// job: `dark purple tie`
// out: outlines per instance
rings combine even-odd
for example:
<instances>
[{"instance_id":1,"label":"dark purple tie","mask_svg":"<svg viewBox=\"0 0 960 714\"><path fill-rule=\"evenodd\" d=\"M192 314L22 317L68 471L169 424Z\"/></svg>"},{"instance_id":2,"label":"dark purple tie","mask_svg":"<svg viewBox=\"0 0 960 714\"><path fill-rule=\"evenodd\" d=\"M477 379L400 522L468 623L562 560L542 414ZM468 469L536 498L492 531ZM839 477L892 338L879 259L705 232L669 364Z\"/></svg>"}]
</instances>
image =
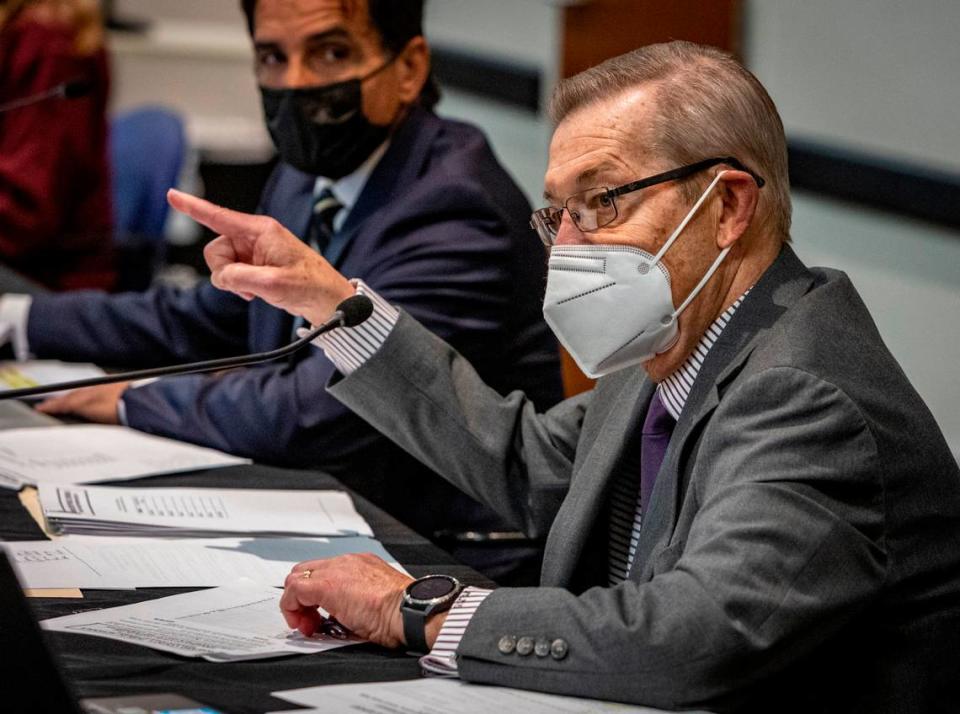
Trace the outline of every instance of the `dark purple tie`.
<instances>
[{"instance_id":1,"label":"dark purple tie","mask_svg":"<svg viewBox=\"0 0 960 714\"><path fill-rule=\"evenodd\" d=\"M640 485L641 507L646 512L658 473L661 466L676 422L666 409L657 390L650 403L644 422L641 434L641 478Z\"/></svg>"}]
</instances>

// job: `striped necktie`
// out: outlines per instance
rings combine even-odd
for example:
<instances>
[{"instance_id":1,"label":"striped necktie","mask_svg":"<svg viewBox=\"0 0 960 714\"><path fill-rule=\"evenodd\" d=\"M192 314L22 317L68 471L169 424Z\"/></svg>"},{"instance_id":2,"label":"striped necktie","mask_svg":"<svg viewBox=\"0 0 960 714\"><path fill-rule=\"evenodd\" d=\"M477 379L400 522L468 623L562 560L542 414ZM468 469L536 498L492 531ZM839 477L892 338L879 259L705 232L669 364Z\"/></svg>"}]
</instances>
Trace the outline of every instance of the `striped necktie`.
<instances>
[{"instance_id":1,"label":"striped necktie","mask_svg":"<svg viewBox=\"0 0 960 714\"><path fill-rule=\"evenodd\" d=\"M635 447L627 449L611 485L609 502L608 545L608 585L615 585L626 580L638 545L644 509L650 500L656 478L661 466L676 422L666 409L657 390L652 398L643 423L638 454Z\"/></svg>"},{"instance_id":2,"label":"striped necktie","mask_svg":"<svg viewBox=\"0 0 960 714\"><path fill-rule=\"evenodd\" d=\"M316 197L313 205L310 225L308 229L307 242L314 249L323 254L334 234L334 221L343 206L329 187L325 187Z\"/></svg>"},{"instance_id":3,"label":"striped necktie","mask_svg":"<svg viewBox=\"0 0 960 714\"><path fill-rule=\"evenodd\" d=\"M315 198L306 238L308 245L322 255L326 251L335 232L334 227L334 221L337 215L344 206L337 198L329 187L325 187ZM307 325L305 319L298 315L294 320L291 332L291 340L297 340L297 330ZM292 356L290 361L294 361Z\"/></svg>"}]
</instances>

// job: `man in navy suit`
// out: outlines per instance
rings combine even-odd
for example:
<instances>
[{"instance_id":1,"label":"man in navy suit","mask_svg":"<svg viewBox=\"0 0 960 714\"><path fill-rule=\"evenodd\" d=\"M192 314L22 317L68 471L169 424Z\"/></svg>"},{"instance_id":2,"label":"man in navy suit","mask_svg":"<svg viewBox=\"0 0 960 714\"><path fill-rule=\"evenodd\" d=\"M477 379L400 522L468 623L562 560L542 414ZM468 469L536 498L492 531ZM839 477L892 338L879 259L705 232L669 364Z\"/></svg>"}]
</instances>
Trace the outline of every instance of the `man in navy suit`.
<instances>
[{"instance_id":1,"label":"man in navy suit","mask_svg":"<svg viewBox=\"0 0 960 714\"><path fill-rule=\"evenodd\" d=\"M429 51L421 32L422 1L345 3L323 0L246 0L243 4L256 48L256 67L267 123L282 160L263 193L261 211L299 233L334 265L409 312L468 357L487 381L503 392L521 388L546 408L561 397L556 346L541 317L539 300L524 287L544 281L545 257L527 223L530 207L498 162L479 130L439 118L430 110L436 98L429 67ZM319 350L304 350L291 360L221 374L176 377L141 386L123 384L78 391L39 406L46 413L70 413L106 423L121 422L139 430L211 446L273 464L324 468L428 536L440 530L516 530L418 464L323 391L335 368ZM168 364L276 348L290 341L297 327L292 316L257 299L247 302L204 283L192 291L159 287L142 294L107 295L99 292L3 299L0 317L20 330L20 353L128 367ZM461 557L501 577L509 564L460 552Z\"/></svg>"}]
</instances>

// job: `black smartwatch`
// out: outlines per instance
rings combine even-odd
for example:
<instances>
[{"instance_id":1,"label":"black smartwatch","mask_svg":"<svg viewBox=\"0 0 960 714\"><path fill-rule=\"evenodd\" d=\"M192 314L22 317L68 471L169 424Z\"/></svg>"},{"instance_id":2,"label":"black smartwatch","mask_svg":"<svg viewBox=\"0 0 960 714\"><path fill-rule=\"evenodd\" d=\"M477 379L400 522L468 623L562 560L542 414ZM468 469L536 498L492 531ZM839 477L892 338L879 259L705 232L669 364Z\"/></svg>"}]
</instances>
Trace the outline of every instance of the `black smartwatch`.
<instances>
[{"instance_id":1,"label":"black smartwatch","mask_svg":"<svg viewBox=\"0 0 960 714\"><path fill-rule=\"evenodd\" d=\"M410 652L424 654L430 652L426 640L425 627L427 617L431 614L448 610L452 605L463 588L462 584L453 577L445 575L428 575L412 582L405 588L400 608L407 648Z\"/></svg>"}]
</instances>

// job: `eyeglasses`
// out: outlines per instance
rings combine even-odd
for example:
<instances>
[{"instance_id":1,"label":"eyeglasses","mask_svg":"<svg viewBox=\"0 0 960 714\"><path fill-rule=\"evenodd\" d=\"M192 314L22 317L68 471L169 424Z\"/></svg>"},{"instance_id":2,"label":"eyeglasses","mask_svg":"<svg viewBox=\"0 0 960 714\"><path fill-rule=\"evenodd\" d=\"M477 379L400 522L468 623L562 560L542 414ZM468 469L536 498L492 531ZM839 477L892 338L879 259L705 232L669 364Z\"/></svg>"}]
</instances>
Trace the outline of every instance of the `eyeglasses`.
<instances>
[{"instance_id":1,"label":"eyeglasses","mask_svg":"<svg viewBox=\"0 0 960 714\"><path fill-rule=\"evenodd\" d=\"M733 157L722 157L703 160L614 188L596 187L572 195L565 200L562 207L546 207L533 212L530 223L546 246L551 246L555 243L562 219L564 209L581 232L591 232L610 224L618 217L617 197L658 184L684 178L719 164L726 164L751 175L759 187L764 187L765 180Z\"/></svg>"}]
</instances>

